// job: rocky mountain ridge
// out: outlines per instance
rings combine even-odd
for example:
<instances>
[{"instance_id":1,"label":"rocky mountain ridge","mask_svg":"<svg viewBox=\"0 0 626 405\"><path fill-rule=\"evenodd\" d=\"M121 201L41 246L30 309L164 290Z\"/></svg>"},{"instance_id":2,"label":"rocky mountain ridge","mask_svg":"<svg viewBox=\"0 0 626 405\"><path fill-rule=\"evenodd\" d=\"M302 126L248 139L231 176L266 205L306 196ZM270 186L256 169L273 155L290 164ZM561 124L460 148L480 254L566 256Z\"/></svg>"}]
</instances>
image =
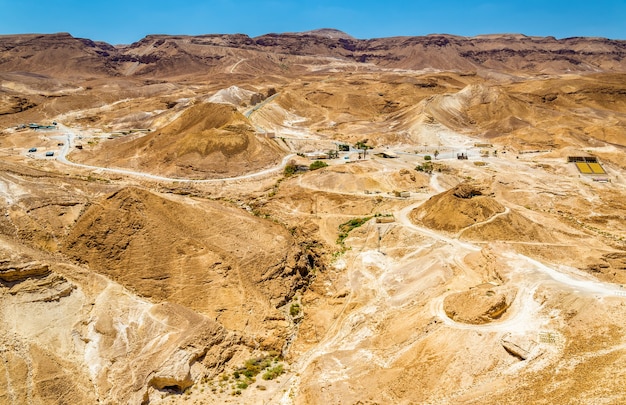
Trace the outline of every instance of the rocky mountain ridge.
<instances>
[{"instance_id":1,"label":"rocky mountain ridge","mask_svg":"<svg viewBox=\"0 0 626 405\"><path fill-rule=\"evenodd\" d=\"M343 61L376 68L421 70L426 69L467 71L494 70L550 73L561 72L622 72L626 71L626 41L601 38L574 37L561 39L510 34L464 37L440 34L415 37L394 37L370 39L357 39L333 30L321 30L301 33L268 34L252 38L243 34L189 35L150 35L130 45L113 45L74 37L67 33L37 35L33 34L0 36L0 71L24 71L54 76L79 75L118 76L148 76L193 75L247 59L248 70L244 68L238 73L252 73L252 67L263 67L266 73L296 73L298 65L314 63L310 58L337 58Z\"/></svg>"}]
</instances>

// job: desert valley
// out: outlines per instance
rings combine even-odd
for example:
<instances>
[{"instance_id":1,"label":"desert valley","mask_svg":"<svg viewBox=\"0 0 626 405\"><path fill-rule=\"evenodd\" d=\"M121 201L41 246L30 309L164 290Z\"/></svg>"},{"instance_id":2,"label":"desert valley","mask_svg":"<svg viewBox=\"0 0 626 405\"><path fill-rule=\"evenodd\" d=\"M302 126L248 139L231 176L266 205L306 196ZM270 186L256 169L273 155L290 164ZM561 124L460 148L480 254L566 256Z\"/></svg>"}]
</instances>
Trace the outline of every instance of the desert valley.
<instances>
[{"instance_id":1,"label":"desert valley","mask_svg":"<svg viewBox=\"0 0 626 405\"><path fill-rule=\"evenodd\" d=\"M172 36L152 34L130 45L112 45L64 34L0 36L0 403L6 404L461 404L621 404L626 392L626 41L584 37L560 39L519 35L397 37L361 40L334 29L289 34Z\"/></svg>"}]
</instances>

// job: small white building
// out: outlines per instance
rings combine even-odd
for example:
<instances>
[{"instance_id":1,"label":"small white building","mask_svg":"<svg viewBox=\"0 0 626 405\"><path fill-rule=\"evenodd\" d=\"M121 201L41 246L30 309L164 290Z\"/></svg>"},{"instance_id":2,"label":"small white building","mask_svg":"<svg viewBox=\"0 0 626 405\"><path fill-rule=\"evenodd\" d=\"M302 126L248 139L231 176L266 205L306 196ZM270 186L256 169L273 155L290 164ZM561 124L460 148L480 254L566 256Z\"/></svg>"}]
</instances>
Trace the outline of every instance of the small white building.
<instances>
[{"instance_id":1,"label":"small white building","mask_svg":"<svg viewBox=\"0 0 626 405\"><path fill-rule=\"evenodd\" d=\"M308 152L310 153L305 153L305 155L308 159L313 160L327 159L329 155L323 152Z\"/></svg>"}]
</instances>

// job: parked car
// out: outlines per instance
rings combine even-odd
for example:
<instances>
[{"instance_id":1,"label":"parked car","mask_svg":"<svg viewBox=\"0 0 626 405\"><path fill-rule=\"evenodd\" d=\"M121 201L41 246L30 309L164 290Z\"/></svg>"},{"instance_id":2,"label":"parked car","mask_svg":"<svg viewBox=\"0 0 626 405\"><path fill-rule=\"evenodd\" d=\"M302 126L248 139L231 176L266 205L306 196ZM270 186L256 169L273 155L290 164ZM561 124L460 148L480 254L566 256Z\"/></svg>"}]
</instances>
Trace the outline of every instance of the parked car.
<instances>
[{"instance_id":1,"label":"parked car","mask_svg":"<svg viewBox=\"0 0 626 405\"><path fill-rule=\"evenodd\" d=\"M54 156L54 152L53 151L49 151L45 153L45 156L48 157Z\"/></svg>"},{"instance_id":2,"label":"parked car","mask_svg":"<svg viewBox=\"0 0 626 405\"><path fill-rule=\"evenodd\" d=\"M33 153L33 152L37 152L37 148L33 147L34 148L30 148L28 151L28 152Z\"/></svg>"}]
</instances>

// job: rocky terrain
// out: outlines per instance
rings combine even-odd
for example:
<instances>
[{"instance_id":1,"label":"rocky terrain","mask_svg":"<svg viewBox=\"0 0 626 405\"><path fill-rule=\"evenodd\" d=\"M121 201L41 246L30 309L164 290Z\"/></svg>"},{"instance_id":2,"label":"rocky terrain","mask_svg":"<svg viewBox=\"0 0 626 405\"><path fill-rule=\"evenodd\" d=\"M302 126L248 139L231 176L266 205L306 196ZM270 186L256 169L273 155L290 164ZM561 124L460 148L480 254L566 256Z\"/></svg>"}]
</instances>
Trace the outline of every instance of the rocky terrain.
<instances>
[{"instance_id":1,"label":"rocky terrain","mask_svg":"<svg viewBox=\"0 0 626 405\"><path fill-rule=\"evenodd\" d=\"M309 32L261 35L148 36L133 44L116 46L64 34L0 36L0 350L4 372L0 372L0 402L9 404L178 403L312 404L317 403L382 404L623 403L626 393L626 180L626 42L599 38L542 38L519 35L398 37L361 40L331 28Z\"/></svg>"}]
</instances>

